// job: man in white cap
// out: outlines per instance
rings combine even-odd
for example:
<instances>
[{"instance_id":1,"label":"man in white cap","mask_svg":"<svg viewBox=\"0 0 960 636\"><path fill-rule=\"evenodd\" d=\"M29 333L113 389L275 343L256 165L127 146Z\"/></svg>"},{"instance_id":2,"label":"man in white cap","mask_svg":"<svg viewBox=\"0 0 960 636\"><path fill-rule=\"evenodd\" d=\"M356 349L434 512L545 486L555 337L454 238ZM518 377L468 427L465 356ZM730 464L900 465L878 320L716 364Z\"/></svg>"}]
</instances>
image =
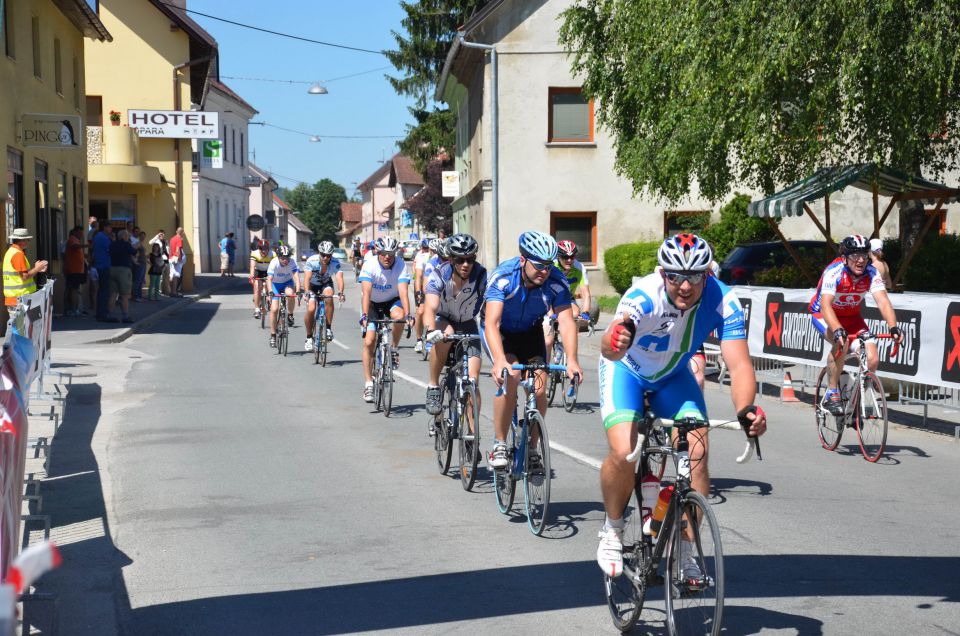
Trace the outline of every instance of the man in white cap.
<instances>
[{"instance_id":1,"label":"man in white cap","mask_svg":"<svg viewBox=\"0 0 960 636\"><path fill-rule=\"evenodd\" d=\"M15 307L20 296L35 292L37 288L34 277L38 273L47 271L48 261L40 260L31 268L25 253L25 248L32 236L26 228L15 228L10 236L10 245L3 258L2 276L5 301L6 307Z\"/></svg>"},{"instance_id":2,"label":"man in white cap","mask_svg":"<svg viewBox=\"0 0 960 636\"><path fill-rule=\"evenodd\" d=\"M873 266L883 278L884 284L887 290L893 290L893 283L890 274L888 265L883 259L883 241L878 238L874 238L869 241L870 251L870 256Z\"/></svg>"}]
</instances>

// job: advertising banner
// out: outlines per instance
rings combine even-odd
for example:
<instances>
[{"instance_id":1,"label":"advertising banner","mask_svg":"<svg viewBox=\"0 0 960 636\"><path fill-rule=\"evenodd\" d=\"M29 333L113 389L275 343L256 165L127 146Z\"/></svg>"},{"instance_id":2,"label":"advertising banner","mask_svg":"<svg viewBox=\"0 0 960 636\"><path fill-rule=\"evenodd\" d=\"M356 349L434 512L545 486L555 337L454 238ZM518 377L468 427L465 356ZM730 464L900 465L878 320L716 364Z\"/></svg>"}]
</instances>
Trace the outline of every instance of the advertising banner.
<instances>
[{"instance_id":1,"label":"advertising banner","mask_svg":"<svg viewBox=\"0 0 960 636\"><path fill-rule=\"evenodd\" d=\"M140 138L179 138L218 139L219 113L202 111L169 111L147 110L128 110L128 124L130 128L136 129Z\"/></svg>"},{"instance_id":2,"label":"advertising banner","mask_svg":"<svg viewBox=\"0 0 960 636\"><path fill-rule=\"evenodd\" d=\"M19 132L22 145L26 147L39 147L57 149L77 149L81 147L84 134L81 118L77 115L24 113L19 120Z\"/></svg>"},{"instance_id":3,"label":"advertising banner","mask_svg":"<svg viewBox=\"0 0 960 636\"><path fill-rule=\"evenodd\" d=\"M20 546L20 521L23 487L23 480L28 429L28 422L23 401L23 394L16 381L11 353L11 349L7 347L0 358L0 377L2 381L3 389L0 393L0 577L5 577L11 562L17 554Z\"/></svg>"}]
</instances>

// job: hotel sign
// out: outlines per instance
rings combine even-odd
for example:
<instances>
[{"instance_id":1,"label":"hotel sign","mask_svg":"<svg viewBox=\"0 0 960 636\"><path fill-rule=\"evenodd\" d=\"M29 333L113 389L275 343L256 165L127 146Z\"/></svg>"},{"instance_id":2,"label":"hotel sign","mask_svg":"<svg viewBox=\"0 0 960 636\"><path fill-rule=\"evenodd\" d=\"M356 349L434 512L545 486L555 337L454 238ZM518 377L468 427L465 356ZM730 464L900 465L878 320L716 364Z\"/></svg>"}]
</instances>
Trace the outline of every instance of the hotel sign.
<instances>
[{"instance_id":1,"label":"hotel sign","mask_svg":"<svg viewBox=\"0 0 960 636\"><path fill-rule=\"evenodd\" d=\"M75 115L23 113L19 121L19 135L22 145L26 147L38 147L64 149L79 148L84 135L81 118Z\"/></svg>"},{"instance_id":2,"label":"hotel sign","mask_svg":"<svg viewBox=\"0 0 960 636\"><path fill-rule=\"evenodd\" d=\"M135 129L141 138L173 138L214 139L218 138L219 121L217 112L190 111L128 110L128 127Z\"/></svg>"}]
</instances>

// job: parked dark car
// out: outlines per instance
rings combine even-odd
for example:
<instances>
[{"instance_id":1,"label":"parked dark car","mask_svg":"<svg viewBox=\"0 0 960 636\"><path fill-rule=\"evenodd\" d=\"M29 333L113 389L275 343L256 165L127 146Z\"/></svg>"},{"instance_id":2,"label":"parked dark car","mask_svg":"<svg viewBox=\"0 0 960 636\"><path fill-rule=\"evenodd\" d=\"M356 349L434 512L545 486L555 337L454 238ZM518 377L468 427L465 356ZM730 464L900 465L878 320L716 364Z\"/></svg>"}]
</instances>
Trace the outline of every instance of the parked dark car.
<instances>
[{"instance_id":1,"label":"parked dark car","mask_svg":"<svg viewBox=\"0 0 960 636\"><path fill-rule=\"evenodd\" d=\"M720 280L730 285L751 284L755 273L787 264L793 264L794 260L781 241L743 244L734 248L721 265ZM823 241L813 241L800 240L789 243L804 259L820 260L825 261L829 260L827 243Z\"/></svg>"}]
</instances>

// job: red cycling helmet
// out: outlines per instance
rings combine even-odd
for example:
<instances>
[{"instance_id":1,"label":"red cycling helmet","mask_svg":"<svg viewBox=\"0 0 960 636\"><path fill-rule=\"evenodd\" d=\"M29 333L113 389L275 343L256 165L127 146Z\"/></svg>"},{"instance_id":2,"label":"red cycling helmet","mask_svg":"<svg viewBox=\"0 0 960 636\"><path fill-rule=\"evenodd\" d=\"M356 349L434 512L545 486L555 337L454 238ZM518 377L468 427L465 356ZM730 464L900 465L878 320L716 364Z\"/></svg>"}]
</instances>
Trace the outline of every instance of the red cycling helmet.
<instances>
[{"instance_id":1,"label":"red cycling helmet","mask_svg":"<svg viewBox=\"0 0 960 636\"><path fill-rule=\"evenodd\" d=\"M575 257L578 252L578 247L573 241L567 240L562 241L558 242L558 253L560 256Z\"/></svg>"}]
</instances>

